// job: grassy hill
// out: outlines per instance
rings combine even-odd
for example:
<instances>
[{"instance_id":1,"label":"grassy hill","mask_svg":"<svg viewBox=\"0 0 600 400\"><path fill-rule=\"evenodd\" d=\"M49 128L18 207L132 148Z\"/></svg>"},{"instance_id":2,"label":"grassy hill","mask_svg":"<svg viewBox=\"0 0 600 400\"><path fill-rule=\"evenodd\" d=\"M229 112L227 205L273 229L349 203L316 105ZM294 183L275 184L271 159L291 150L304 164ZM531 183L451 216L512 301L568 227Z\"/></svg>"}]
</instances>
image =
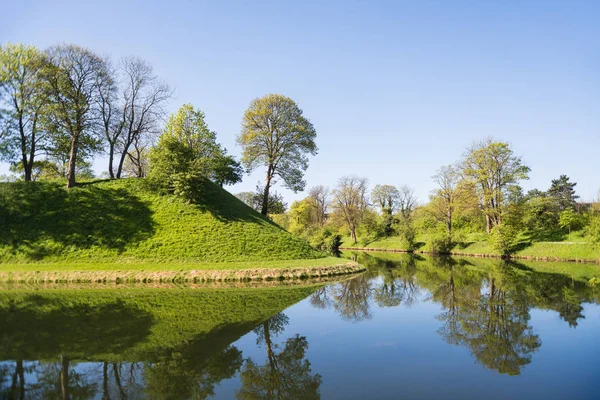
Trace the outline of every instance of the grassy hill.
<instances>
[{"instance_id":1,"label":"grassy hill","mask_svg":"<svg viewBox=\"0 0 600 400\"><path fill-rule=\"evenodd\" d=\"M39 182L0 183L0 262L152 262L171 261L216 262L240 262L323 258L324 254L312 248L304 241L292 235L249 207L229 193L211 182L205 182L198 204L190 204L174 196L162 196L147 188L143 180L125 178L124 180L91 182L67 191L58 183Z\"/></svg>"}]
</instances>

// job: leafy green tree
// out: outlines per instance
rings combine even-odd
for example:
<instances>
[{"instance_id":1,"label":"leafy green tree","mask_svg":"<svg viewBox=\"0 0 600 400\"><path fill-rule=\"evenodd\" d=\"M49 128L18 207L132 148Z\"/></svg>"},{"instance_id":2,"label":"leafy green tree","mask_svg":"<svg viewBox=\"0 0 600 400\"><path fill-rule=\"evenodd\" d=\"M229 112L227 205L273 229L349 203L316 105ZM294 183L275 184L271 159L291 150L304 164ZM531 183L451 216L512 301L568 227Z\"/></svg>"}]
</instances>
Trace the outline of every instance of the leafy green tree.
<instances>
[{"instance_id":1,"label":"leafy green tree","mask_svg":"<svg viewBox=\"0 0 600 400\"><path fill-rule=\"evenodd\" d=\"M587 228L587 236L591 243L593 243L596 247L600 247L600 212L596 211L591 215L589 224Z\"/></svg>"},{"instance_id":2,"label":"leafy green tree","mask_svg":"<svg viewBox=\"0 0 600 400\"><path fill-rule=\"evenodd\" d=\"M15 164L20 163L25 182L33 180L33 173L35 158L44 147L47 136L43 128L43 121L44 115L48 110L48 100L42 72L47 66L46 58L36 47L9 43L0 47L0 158Z\"/></svg>"},{"instance_id":3,"label":"leafy green tree","mask_svg":"<svg viewBox=\"0 0 600 400\"><path fill-rule=\"evenodd\" d=\"M543 192L538 191L534 192L531 191L527 194L524 206L523 224L529 232L534 234L537 237L543 237L555 230L558 225L559 214L554 201Z\"/></svg>"},{"instance_id":4,"label":"leafy green tree","mask_svg":"<svg viewBox=\"0 0 600 400\"><path fill-rule=\"evenodd\" d=\"M268 206L269 192L277 176L283 180L285 187L295 192L303 190L305 186L302 175L308 166L307 154L316 155L318 150L315 142L316 132L309 120L304 117L302 111L295 102L285 96L277 94L270 94L264 97L253 100L243 116L242 130L236 141L243 147L242 162L249 172L261 165L267 167L261 213L266 216L269 211Z\"/></svg>"},{"instance_id":5,"label":"leafy green tree","mask_svg":"<svg viewBox=\"0 0 600 400\"><path fill-rule=\"evenodd\" d=\"M576 217L575 213L572 208L568 208L566 209L560 213L559 222L559 226L563 229L567 229L570 237L573 224L576 222Z\"/></svg>"},{"instance_id":6,"label":"leafy green tree","mask_svg":"<svg viewBox=\"0 0 600 400\"><path fill-rule=\"evenodd\" d=\"M205 116L202 111L194 109L192 105L186 104L170 117L163 133L160 137L157 145L149 152L150 167L148 178L155 186L181 196L190 201L194 201L202 180L219 178L219 183L226 183L236 173L230 162L221 160L226 156L224 150L216 143L216 133L210 130L205 121Z\"/></svg>"},{"instance_id":7,"label":"leafy green tree","mask_svg":"<svg viewBox=\"0 0 600 400\"><path fill-rule=\"evenodd\" d=\"M371 201L379 207L383 218L384 230L384 235L387 236L391 235L393 231L392 227L393 221L393 214L398 211L401 195L400 191L396 187L389 185L376 185L371 192Z\"/></svg>"},{"instance_id":8,"label":"leafy green tree","mask_svg":"<svg viewBox=\"0 0 600 400\"><path fill-rule=\"evenodd\" d=\"M575 208L577 199L580 197L575 194L575 186L578 184L574 182L570 182L570 178L566 175L562 175L557 179L552 180L551 185L547 192L548 196L554 199L558 206L560 212L564 211L570 208Z\"/></svg>"},{"instance_id":9,"label":"leafy green tree","mask_svg":"<svg viewBox=\"0 0 600 400\"><path fill-rule=\"evenodd\" d=\"M480 197L480 202L486 217L487 233L491 232L493 227L502 223L506 195L509 188L524 179L528 179L530 168L524 164L521 158L514 155L513 151L508 143L496 142L489 138L474 144L468 148L461 162L461 175L466 179L477 185Z\"/></svg>"},{"instance_id":10,"label":"leafy green tree","mask_svg":"<svg viewBox=\"0 0 600 400\"><path fill-rule=\"evenodd\" d=\"M211 179L220 186L231 185L242 181L244 171L241 165L233 156L225 154L225 150L223 152L215 157L212 163L212 168Z\"/></svg>"},{"instance_id":11,"label":"leafy green tree","mask_svg":"<svg viewBox=\"0 0 600 400\"><path fill-rule=\"evenodd\" d=\"M99 105L100 99L99 82L108 79L109 72L106 61L89 50L75 45L60 45L51 48L47 53L50 61L51 67L45 69L44 75L48 88L50 111L47 125L54 144L61 153L68 152L69 156L67 176L67 188L75 187L76 182L76 167L78 159L83 159L100 149L101 142L98 130Z\"/></svg>"},{"instance_id":12,"label":"leafy green tree","mask_svg":"<svg viewBox=\"0 0 600 400\"><path fill-rule=\"evenodd\" d=\"M512 254L514 250L517 243L518 231L516 227L506 224L500 224L493 228L488 240L493 249L503 255L507 255Z\"/></svg>"}]
</instances>

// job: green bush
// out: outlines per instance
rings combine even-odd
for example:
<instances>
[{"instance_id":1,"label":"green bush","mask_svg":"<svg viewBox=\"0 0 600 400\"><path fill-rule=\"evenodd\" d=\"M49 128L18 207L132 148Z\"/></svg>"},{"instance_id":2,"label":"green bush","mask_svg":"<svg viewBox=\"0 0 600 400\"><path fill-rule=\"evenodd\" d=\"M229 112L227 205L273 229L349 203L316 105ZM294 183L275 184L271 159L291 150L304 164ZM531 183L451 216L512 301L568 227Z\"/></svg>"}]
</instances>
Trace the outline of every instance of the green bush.
<instances>
[{"instance_id":1,"label":"green bush","mask_svg":"<svg viewBox=\"0 0 600 400\"><path fill-rule=\"evenodd\" d=\"M600 215L595 215L590 217L590 221L587 230L587 234L588 240L596 246L600 248Z\"/></svg>"},{"instance_id":2,"label":"green bush","mask_svg":"<svg viewBox=\"0 0 600 400\"><path fill-rule=\"evenodd\" d=\"M429 239L427 245L427 250L433 253L446 253L450 252L454 244L452 238L445 229L441 228L436 230L430 234Z\"/></svg>"},{"instance_id":3,"label":"green bush","mask_svg":"<svg viewBox=\"0 0 600 400\"><path fill-rule=\"evenodd\" d=\"M517 243L518 231L515 227L508 225L501 224L493 228L493 229L488 238L488 242L493 249L498 252L502 255L508 255L513 253L515 249Z\"/></svg>"}]
</instances>

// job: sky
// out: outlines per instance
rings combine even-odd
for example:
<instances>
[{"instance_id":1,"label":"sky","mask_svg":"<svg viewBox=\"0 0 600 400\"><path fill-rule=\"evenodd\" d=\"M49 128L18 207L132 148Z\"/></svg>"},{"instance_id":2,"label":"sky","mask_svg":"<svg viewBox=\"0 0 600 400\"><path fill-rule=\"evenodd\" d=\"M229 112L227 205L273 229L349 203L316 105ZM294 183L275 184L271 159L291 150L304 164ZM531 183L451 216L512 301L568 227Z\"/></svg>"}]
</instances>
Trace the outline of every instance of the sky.
<instances>
[{"instance_id":1,"label":"sky","mask_svg":"<svg viewBox=\"0 0 600 400\"><path fill-rule=\"evenodd\" d=\"M335 186L341 176L354 175L368 178L370 184L408 185L422 203L435 187L431 177L440 166L457 161L472 142L490 136L509 143L531 168L530 179L522 183L523 189L548 189L551 180L565 174L578 184L576 188L583 201L597 198L600 184L600 2L596 1L332 1L102 1L23 1L3 3L0 21L0 43L20 42L44 48L59 43L74 43L116 59L131 54L152 63L156 73L176 90L168 108L171 113L187 102L204 111L208 125L231 154L240 157L241 149L236 143L243 113L253 99L269 93L281 93L293 99L316 128L319 154L311 159L305 178L308 186L320 185ZM266 172L261 168L227 189L232 193L253 190ZM280 181L275 187L290 203L307 195L284 190ZM107 169L106 157L100 155L93 165L98 174ZM0 164L0 175L8 172L8 164Z\"/></svg>"}]
</instances>

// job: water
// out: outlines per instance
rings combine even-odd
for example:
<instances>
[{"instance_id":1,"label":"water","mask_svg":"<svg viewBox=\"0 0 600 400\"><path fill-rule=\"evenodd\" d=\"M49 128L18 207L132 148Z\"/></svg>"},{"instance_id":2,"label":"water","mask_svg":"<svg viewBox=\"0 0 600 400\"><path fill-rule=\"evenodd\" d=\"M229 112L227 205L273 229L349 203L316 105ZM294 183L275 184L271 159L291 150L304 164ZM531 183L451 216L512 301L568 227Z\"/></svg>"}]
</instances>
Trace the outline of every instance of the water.
<instances>
[{"instance_id":1,"label":"water","mask_svg":"<svg viewBox=\"0 0 600 400\"><path fill-rule=\"evenodd\" d=\"M587 266L521 263L509 265L496 260L424 258L405 255L359 255L358 260L369 268L367 273L336 284L244 289L166 288L59 289L17 288L0 292L0 398L136 399L141 398L293 399L438 398L461 399L600 399L600 312L598 291L586 285L585 273L565 275L558 272Z\"/></svg>"}]
</instances>

